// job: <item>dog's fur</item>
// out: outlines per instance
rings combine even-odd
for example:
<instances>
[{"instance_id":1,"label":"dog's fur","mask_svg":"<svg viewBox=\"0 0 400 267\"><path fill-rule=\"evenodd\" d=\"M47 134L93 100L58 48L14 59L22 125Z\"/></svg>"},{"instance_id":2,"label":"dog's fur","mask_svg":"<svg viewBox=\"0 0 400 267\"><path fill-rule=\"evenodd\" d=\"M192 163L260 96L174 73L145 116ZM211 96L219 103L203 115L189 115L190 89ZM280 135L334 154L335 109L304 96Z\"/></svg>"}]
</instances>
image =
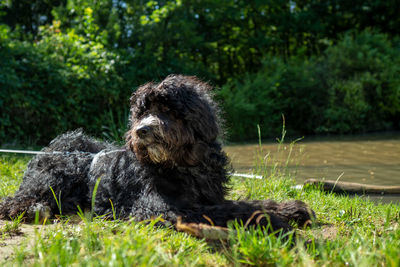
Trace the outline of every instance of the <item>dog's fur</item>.
<instances>
[{"instance_id":1,"label":"dog's fur","mask_svg":"<svg viewBox=\"0 0 400 267\"><path fill-rule=\"evenodd\" d=\"M85 135L80 131L69 132L58 137L41 151L51 153L37 155L29 163L21 185L14 197L6 198L0 205L0 218L11 218L25 211L25 219L32 220L37 213L42 217L61 213L65 214L77 212L77 205L82 209L91 208L92 195L95 195L94 214L123 218L132 217L136 220L144 220L160 216L165 220L175 224L179 215L184 221L208 223L207 216L215 225L226 226L228 221L235 220L266 226L270 222L273 229L290 230L289 220L294 220L301 225L310 219L312 213L302 201L292 201L279 204L271 200L261 201L231 201L225 200L228 178L227 170L228 160L221 148L220 139L221 132L218 107L210 96L210 86L194 77L171 75L158 84L152 83L145 84L134 93L131 100L130 128L126 135L126 146L120 147L97 141ZM267 216L251 216L258 210ZM100 180L96 193L94 189L98 178Z\"/></svg>"}]
</instances>

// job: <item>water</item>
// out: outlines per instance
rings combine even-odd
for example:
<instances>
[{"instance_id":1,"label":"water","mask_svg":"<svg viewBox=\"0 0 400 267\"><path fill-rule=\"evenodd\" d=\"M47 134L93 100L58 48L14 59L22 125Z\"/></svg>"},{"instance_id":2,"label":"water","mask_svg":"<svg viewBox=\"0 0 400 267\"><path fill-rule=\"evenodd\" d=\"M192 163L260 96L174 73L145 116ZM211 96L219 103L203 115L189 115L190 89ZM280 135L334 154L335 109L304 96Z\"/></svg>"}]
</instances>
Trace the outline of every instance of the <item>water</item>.
<instances>
[{"instance_id":1,"label":"water","mask_svg":"<svg viewBox=\"0 0 400 267\"><path fill-rule=\"evenodd\" d=\"M289 154L291 159L287 162L288 169L299 184L310 178L337 180L340 176L340 181L344 181L377 185L400 185L400 136L398 136L384 137L374 136L365 138L336 141L301 141L297 143L291 148L290 144L282 144L279 148L278 144L266 144L262 145L262 153L260 153L260 147L256 144L237 145L227 146L224 149L230 158L234 168L237 172L252 173L258 158L271 167L277 162L285 167Z\"/></svg>"}]
</instances>

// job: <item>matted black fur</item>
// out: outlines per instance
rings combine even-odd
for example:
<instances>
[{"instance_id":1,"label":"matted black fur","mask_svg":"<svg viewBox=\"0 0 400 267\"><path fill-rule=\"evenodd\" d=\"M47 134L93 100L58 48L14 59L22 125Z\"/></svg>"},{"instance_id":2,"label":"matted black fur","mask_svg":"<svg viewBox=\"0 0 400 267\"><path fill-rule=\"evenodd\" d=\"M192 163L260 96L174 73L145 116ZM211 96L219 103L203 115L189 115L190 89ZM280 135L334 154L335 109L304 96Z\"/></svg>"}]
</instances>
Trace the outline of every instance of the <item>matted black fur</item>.
<instances>
[{"instance_id":1,"label":"matted black fur","mask_svg":"<svg viewBox=\"0 0 400 267\"><path fill-rule=\"evenodd\" d=\"M145 84L134 93L131 100L130 128L126 135L126 146L120 147L98 141L85 135L80 131L69 132L58 137L41 151L58 153L38 154L29 163L21 185L15 196L4 199L0 204L0 218L6 219L24 212L27 220L32 220L38 211L41 217L59 214L60 207L63 214L75 213L78 205L81 209L90 208L94 188L97 180L101 179L95 197L94 212L99 215L116 216L121 219L132 217L136 220L144 220L161 216L164 220L175 223L180 215L184 222L197 222L208 223L207 216L216 225L225 227L230 220L240 220L244 223L267 225L269 220L273 229L290 230L289 220L293 220L301 225L311 219L312 213L304 202L298 201L279 203L269 200L261 201L233 201L225 200L228 178L227 170L228 160L221 147L219 138L221 134L218 108L210 95L210 86L194 77L177 75L171 75L158 84L152 83ZM254 216L257 210L268 216ZM58 207L54 194L59 202Z\"/></svg>"}]
</instances>

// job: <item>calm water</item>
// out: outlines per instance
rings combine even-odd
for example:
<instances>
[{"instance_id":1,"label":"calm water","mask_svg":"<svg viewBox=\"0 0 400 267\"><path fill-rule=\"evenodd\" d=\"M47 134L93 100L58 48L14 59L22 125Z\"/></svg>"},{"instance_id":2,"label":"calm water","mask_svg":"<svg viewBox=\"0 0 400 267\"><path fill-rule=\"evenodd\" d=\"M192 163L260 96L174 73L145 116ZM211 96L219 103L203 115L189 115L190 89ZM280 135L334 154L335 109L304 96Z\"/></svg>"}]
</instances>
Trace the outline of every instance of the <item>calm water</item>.
<instances>
[{"instance_id":1,"label":"calm water","mask_svg":"<svg viewBox=\"0 0 400 267\"><path fill-rule=\"evenodd\" d=\"M382 140L376 140L376 137L371 138L372 140L359 140L337 141L313 141L311 142L301 141L297 143L291 148L289 144L284 144L278 147L278 144L268 144L262 145L262 153L259 146L255 144L226 146L224 149L230 158L234 168L237 172L248 173L252 173L258 158L265 162L268 166L272 166L277 162L285 166L290 152L291 156L287 164L289 170L298 182L300 183L309 178L323 179L322 178L335 180L339 177L343 181L381 185L400 185L400 136L395 136L388 139Z\"/></svg>"}]
</instances>

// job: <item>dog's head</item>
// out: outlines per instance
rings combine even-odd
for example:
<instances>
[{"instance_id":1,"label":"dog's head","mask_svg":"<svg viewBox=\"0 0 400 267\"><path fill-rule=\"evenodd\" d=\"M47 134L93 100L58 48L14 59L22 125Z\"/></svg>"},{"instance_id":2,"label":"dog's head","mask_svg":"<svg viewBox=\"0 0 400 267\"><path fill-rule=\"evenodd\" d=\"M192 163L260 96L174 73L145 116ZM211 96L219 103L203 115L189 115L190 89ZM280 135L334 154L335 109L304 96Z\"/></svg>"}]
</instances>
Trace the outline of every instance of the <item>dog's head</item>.
<instances>
[{"instance_id":1,"label":"dog's head","mask_svg":"<svg viewBox=\"0 0 400 267\"><path fill-rule=\"evenodd\" d=\"M171 166L196 166L204 159L210 146L214 145L220 132L217 106L210 96L211 86L191 76L171 75L158 84L149 83L142 86L131 96L131 106L130 129L126 135L127 145L133 150L140 161Z\"/></svg>"}]
</instances>

